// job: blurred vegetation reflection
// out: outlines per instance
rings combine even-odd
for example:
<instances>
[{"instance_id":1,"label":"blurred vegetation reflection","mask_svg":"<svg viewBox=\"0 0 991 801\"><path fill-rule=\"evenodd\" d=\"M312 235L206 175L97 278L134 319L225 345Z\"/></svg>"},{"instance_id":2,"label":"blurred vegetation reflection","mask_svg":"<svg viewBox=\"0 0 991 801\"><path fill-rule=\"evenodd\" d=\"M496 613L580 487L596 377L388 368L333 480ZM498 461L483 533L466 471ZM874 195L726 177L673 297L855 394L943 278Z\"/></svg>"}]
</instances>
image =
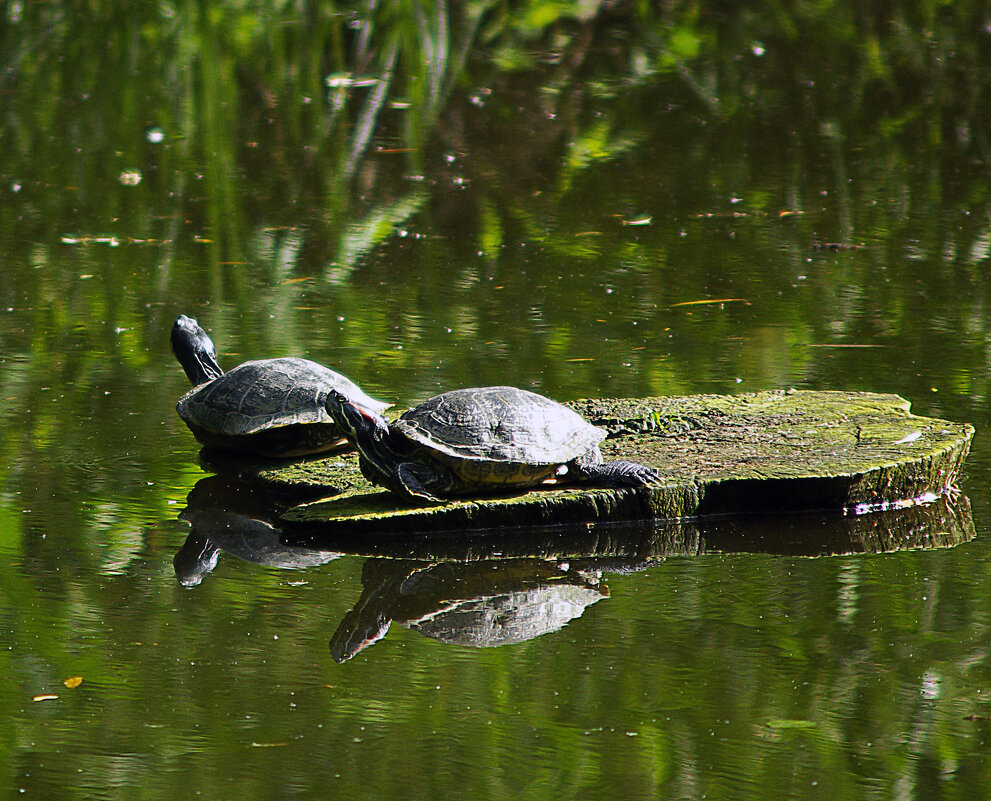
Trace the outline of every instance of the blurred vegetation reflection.
<instances>
[{"instance_id":1,"label":"blurred vegetation reflection","mask_svg":"<svg viewBox=\"0 0 991 801\"><path fill-rule=\"evenodd\" d=\"M178 311L197 316L215 338L225 368L251 357L306 355L355 377L371 394L404 405L457 385L515 383L560 398L799 387L900 392L922 413L981 423L988 417L988 257L991 250L991 36L987 8L978 2L712 4L602 0L290 2L12 2L0 6L0 535L6 682L0 704L14 722L0 740L0 772L34 793L76 798L146 786L145 797L171 797L206 765L202 743L236 756L261 743L250 771L195 785L207 795L253 797L340 784L341 792L471 797L734 796L722 775L746 776L751 796L836 797L875 793L923 798L953 785L961 796L987 795L988 761L973 743L984 740L989 607L980 539L952 550L813 561L756 554L674 562L610 582L611 596L562 629L520 646L461 652L393 627L386 641L361 653L363 684L342 681L326 644L359 591L360 563L330 555L301 582L231 559L194 590L177 587L170 559L188 531L174 518L202 471L173 406L187 382L168 351L167 332ZM25 703L74 672L87 681L59 707ZM975 485L987 484L987 452L979 441L972 462ZM271 710L291 708L296 729ZM518 776L500 765L532 765Z\"/></svg>"}]
</instances>

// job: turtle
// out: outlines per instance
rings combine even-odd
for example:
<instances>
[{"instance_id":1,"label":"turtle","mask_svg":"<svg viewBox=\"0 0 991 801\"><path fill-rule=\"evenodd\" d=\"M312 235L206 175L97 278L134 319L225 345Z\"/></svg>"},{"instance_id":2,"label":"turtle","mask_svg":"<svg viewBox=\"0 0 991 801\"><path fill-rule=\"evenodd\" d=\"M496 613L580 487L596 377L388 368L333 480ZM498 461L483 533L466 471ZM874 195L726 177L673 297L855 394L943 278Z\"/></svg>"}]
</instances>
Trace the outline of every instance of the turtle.
<instances>
[{"instance_id":1,"label":"turtle","mask_svg":"<svg viewBox=\"0 0 991 801\"><path fill-rule=\"evenodd\" d=\"M391 405L370 397L348 378L314 361L292 357L248 361L225 373L219 364L214 343L196 320L179 314L171 331L171 347L194 388L181 397L176 406L178 413L201 445L266 457L298 457L348 447L344 432L325 410L328 393L335 391L379 413Z\"/></svg>"},{"instance_id":2,"label":"turtle","mask_svg":"<svg viewBox=\"0 0 991 801\"><path fill-rule=\"evenodd\" d=\"M449 498L533 487L550 478L577 484L608 487L639 487L659 482L656 470L632 461L604 462L598 446L607 434L564 405L533 392L509 386L496 386L459 389L442 393L409 410L389 424L380 413L337 391L328 393L327 410L359 452L359 465L365 478L413 501L442 502Z\"/></svg>"}]
</instances>

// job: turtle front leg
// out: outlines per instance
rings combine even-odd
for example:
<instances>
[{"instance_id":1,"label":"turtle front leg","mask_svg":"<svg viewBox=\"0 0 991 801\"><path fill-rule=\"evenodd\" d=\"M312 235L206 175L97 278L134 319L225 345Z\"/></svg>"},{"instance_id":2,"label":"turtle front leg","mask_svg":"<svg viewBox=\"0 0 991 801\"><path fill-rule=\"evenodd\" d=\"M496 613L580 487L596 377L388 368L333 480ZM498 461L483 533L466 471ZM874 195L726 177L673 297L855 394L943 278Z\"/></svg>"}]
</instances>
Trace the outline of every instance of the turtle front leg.
<instances>
[{"instance_id":1,"label":"turtle front leg","mask_svg":"<svg viewBox=\"0 0 991 801\"><path fill-rule=\"evenodd\" d=\"M660 476L657 470L633 461L623 460L603 462L597 447L588 453L572 461L569 465L568 473L576 483L609 487L639 487L660 484Z\"/></svg>"},{"instance_id":2,"label":"turtle front leg","mask_svg":"<svg viewBox=\"0 0 991 801\"><path fill-rule=\"evenodd\" d=\"M416 462L402 462L395 467L394 475L398 490L412 500L425 500L435 503L442 503L455 494L459 482L452 472L442 465L429 465Z\"/></svg>"}]
</instances>

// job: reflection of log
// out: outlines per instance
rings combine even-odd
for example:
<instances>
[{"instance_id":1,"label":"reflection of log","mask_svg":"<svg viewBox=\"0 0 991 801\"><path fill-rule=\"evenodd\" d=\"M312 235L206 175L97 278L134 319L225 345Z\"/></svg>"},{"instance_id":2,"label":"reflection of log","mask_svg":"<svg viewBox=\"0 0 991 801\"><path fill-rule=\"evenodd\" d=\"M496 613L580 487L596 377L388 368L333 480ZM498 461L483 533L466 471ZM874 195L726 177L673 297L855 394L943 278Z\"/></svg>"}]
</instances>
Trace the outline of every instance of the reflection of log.
<instances>
[{"instance_id":1,"label":"reflection of log","mask_svg":"<svg viewBox=\"0 0 991 801\"><path fill-rule=\"evenodd\" d=\"M447 532L405 535L398 533L374 535L338 527L319 525L292 527L283 535L290 544L357 555L380 556L404 559L473 561L511 558L584 559L593 560L595 568L612 572L630 572L667 557L704 555L710 553L765 553L800 556L820 556L859 553L880 553L919 548L951 547L971 540L976 534L967 497L946 495L929 504L862 515L836 513L800 514L667 521L661 520Z\"/></svg>"},{"instance_id":2,"label":"reflection of log","mask_svg":"<svg viewBox=\"0 0 991 801\"><path fill-rule=\"evenodd\" d=\"M951 500L946 496L928 505L858 516L800 514L733 520L657 521L534 529L504 529L487 534L437 534L327 537L314 531L308 539L346 551L392 557L367 559L362 572L363 594L340 623L330 642L331 655L338 661L345 661L384 637L394 622L444 642L480 647L523 641L554 631L582 614L587 606L609 596L607 587L599 582L603 574L644 570L672 556L735 552L755 552L811 556L953 546L973 538L974 529L966 496Z\"/></svg>"},{"instance_id":3,"label":"reflection of log","mask_svg":"<svg viewBox=\"0 0 991 801\"><path fill-rule=\"evenodd\" d=\"M353 453L288 465L237 461L229 457L215 456L214 467L298 499L330 494L336 496L290 510L282 519L295 523L322 523L329 527L367 531L432 531L505 526L795 511L876 508L937 496L952 484L966 456L973 433L971 426L910 415L908 402L896 396L861 393L787 391L745 395L583 401L569 404L592 422L611 431L602 448L605 459L628 458L656 467L663 477L663 486L639 490L541 489L515 495L458 501L436 506L413 507L385 491L370 487L359 475Z\"/></svg>"}]
</instances>

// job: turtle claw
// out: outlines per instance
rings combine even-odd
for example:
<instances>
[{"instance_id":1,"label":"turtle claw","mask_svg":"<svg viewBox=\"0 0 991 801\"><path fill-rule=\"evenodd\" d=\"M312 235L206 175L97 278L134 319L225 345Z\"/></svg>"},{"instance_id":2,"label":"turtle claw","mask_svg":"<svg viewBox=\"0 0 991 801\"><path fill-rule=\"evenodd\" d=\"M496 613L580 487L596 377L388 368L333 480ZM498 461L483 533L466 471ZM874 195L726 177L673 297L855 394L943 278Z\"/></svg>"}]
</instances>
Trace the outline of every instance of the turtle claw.
<instances>
[{"instance_id":1,"label":"turtle claw","mask_svg":"<svg viewBox=\"0 0 991 801\"><path fill-rule=\"evenodd\" d=\"M655 486L661 483L660 475L656 469L631 461L618 461L606 464L606 466L613 465L614 473L618 481L622 481L623 485L634 486Z\"/></svg>"},{"instance_id":2,"label":"turtle claw","mask_svg":"<svg viewBox=\"0 0 991 801\"><path fill-rule=\"evenodd\" d=\"M614 487L632 487L655 486L661 484L661 477L656 469L629 460L617 460L587 467L583 472L582 483Z\"/></svg>"}]
</instances>

